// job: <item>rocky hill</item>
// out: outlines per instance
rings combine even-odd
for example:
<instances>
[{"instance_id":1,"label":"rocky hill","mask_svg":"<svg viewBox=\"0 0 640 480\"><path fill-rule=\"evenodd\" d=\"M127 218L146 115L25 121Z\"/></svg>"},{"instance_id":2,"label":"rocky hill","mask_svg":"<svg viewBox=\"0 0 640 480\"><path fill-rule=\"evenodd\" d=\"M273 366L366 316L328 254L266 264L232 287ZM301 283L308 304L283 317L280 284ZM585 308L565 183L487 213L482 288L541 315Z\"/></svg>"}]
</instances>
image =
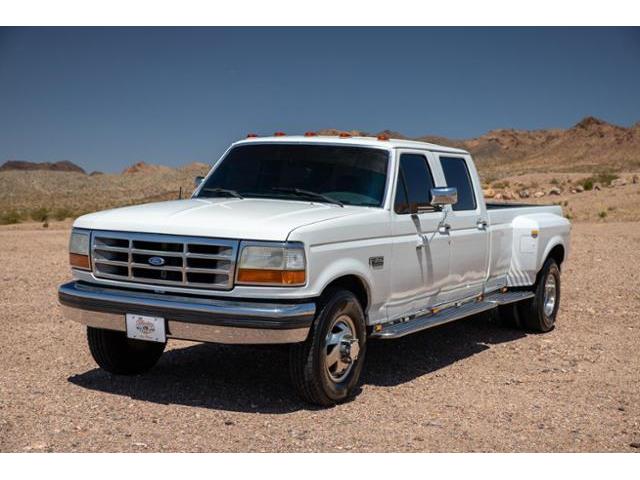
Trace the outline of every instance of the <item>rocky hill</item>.
<instances>
[{"instance_id":1,"label":"rocky hill","mask_svg":"<svg viewBox=\"0 0 640 480\"><path fill-rule=\"evenodd\" d=\"M538 171L567 172L613 172L634 170L640 168L640 123L628 128L613 125L593 117L587 117L571 128L564 130L559 129L528 131L510 130L496 130L474 139L464 141L463 145L475 155L480 168L498 173L504 176Z\"/></svg>"},{"instance_id":2,"label":"rocky hill","mask_svg":"<svg viewBox=\"0 0 640 480\"><path fill-rule=\"evenodd\" d=\"M494 130L475 138L460 140L426 134L418 137L412 138L395 131L387 130L373 135L384 134L391 138L410 139L462 148L472 153L483 176L492 179L538 172L576 172L595 173L628 171L640 169L640 122L629 128L614 125L593 117L587 117L568 129L519 130L511 129L502 129ZM344 131L333 129L326 129L316 132L321 135L336 135ZM344 132L353 135L372 135L366 132L353 130Z\"/></svg>"},{"instance_id":3,"label":"rocky hill","mask_svg":"<svg viewBox=\"0 0 640 480\"><path fill-rule=\"evenodd\" d=\"M10 160L0 165L0 171L28 171L41 170L50 171L71 172L75 172L85 174L85 170L72 162L68 161L46 162L39 163L26 161Z\"/></svg>"},{"instance_id":4,"label":"rocky hill","mask_svg":"<svg viewBox=\"0 0 640 480\"><path fill-rule=\"evenodd\" d=\"M153 174L161 172L170 172L172 169L169 167L163 166L161 165L149 164L145 162L138 162L133 165L123 170L122 174L125 175L142 173L147 174Z\"/></svg>"},{"instance_id":5,"label":"rocky hill","mask_svg":"<svg viewBox=\"0 0 640 480\"><path fill-rule=\"evenodd\" d=\"M611 207L611 215L623 215L623 209L618 205L599 204L591 207L586 198L610 198L610 192L604 195L604 188L615 187L621 193L638 189L640 174L640 123L628 128L614 125L593 117L587 117L569 129L524 130L506 129L494 130L476 138L459 140L425 134L414 139L466 149L474 155L484 185L486 196L495 200L549 202L567 202L569 197L580 198L581 209L567 210L569 214L588 219ZM8 223L7 219L43 217L42 211L56 212L55 217L75 216L84 212L137 203L177 198L181 189L185 197L192 192L194 176L206 174L210 165L195 163L176 168L138 162L119 174L102 174L96 171L87 176L83 169L70 162L40 163L9 161L0 166L0 223ZM640 195L631 195L622 203L629 207L623 218L640 218ZM392 138L409 138L399 132L385 129L382 133ZM344 131L327 128L316 133L323 135L338 135ZM356 130L344 132L356 136L372 134Z\"/></svg>"},{"instance_id":6,"label":"rocky hill","mask_svg":"<svg viewBox=\"0 0 640 480\"><path fill-rule=\"evenodd\" d=\"M81 213L131 204L178 198L181 188L184 196L190 195L193 189L193 181L196 176L205 174L211 166L200 163L193 163L179 168L153 166L145 170L143 175L138 168L137 173L117 174L100 174L88 175L78 172L52 171L27 171L10 170L0 172L0 216L7 212L14 212L26 217L35 210L46 209L58 216L76 216Z\"/></svg>"}]
</instances>

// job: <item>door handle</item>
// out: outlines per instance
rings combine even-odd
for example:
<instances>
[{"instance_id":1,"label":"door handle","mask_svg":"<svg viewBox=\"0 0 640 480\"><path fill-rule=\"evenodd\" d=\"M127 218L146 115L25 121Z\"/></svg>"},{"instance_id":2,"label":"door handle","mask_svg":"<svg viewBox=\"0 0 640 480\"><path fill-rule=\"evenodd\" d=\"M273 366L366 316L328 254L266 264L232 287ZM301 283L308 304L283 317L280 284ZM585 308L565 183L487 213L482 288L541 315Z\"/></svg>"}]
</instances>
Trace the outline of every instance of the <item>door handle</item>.
<instances>
[{"instance_id":1,"label":"door handle","mask_svg":"<svg viewBox=\"0 0 640 480\"><path fill-rule=\"evenodd\" d=\"M476 224L478 229L484 229L488 226L488 222L486 220L482 219L478 219Z\"/></svg>"},{"instance_id":2,"label":"door handle","mask_svg":"<svg viewBox=\"0 0 640 480\"><path fill-rule=\"evenodd\" d=\"M440 234L448 234L451 229L451 225L447 223L443 223L445 224L440 225L438 230Z\"/></svg>"}]
</instances>

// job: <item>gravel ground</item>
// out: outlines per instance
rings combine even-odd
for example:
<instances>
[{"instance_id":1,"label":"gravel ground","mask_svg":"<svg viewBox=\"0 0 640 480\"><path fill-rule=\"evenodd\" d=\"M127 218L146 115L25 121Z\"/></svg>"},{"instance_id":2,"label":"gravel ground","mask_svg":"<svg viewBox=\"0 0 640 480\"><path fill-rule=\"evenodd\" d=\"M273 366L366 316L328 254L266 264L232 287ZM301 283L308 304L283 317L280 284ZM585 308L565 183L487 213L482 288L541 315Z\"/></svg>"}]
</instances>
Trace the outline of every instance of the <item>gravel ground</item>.
<instances>
[{"instance_id":1,"label":"gravel ground","mask_svg":"<svg viewBox=\"0 0 640 480\"><path fill-rule=\"evenodd\" d=\"M640 347L639 304L640 225L636 223L575 224L571 257L563 271L563 296L557 329L545 335L526 335L519 331L492 326L484 316L443 326L393 342L370 343L361 392L354 401L326 410L312 409L297 400L289 386L286 349L237 347L172 342L157 366L146 375L127 378L114 377L96 368L87 350L84 328L63 318L56 300L56 286L69 277L66 252L68 233L66 224L45 230L36 225L0 229L0 329L0 451L609 451L638 452L640 437Z\"/></svg>"}]
</instances>

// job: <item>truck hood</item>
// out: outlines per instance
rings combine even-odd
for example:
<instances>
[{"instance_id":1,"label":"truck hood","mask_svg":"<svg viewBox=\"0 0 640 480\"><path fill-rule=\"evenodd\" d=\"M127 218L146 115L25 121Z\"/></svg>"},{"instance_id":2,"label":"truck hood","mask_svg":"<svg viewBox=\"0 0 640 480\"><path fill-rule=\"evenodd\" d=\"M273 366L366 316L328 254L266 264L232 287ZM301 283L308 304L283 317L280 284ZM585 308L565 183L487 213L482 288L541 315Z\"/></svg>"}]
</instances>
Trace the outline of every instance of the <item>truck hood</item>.
<instances>
[{"instance_id":1,"label":"truck hood","mask_svg":"<svg viewBox=\"0 0 640 480\"><path fill-rule=\"evenodd\" d=\"M89 214L79 217L73 227L90 229L196 236L243 239L285 241L290 232L298 227L358 213L363 209L359 207L341 207L329 204L277 199L254 199L202 198L161 202L114 209Z\"/></svg>"}]
</instances>

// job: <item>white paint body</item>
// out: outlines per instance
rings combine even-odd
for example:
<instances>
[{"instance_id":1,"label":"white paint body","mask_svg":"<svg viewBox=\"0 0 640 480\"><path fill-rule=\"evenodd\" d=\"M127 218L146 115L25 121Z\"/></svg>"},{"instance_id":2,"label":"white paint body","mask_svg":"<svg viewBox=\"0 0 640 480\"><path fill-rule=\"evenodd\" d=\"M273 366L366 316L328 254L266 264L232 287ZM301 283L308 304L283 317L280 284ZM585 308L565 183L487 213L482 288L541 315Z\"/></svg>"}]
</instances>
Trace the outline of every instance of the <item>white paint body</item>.
<instances>
[{"instance_id":1,"label":"white paint body","mask_svg":"<svg viewBox=\"0 0 640 480\"><path fill-rule=\"evenodd\" d=\"M168 292L248 299L306 299L318 297L331 282L346 275L356 275L365 286L368 296L367 321L370 325L387 322L430 308L494 291L502 287L532 285L550 250L560 244L566 257L568 253L570 225L558 206L533 206L487 209L478 175L470 155L466 151L419 142L395 140L385 141L369 138L305 137L271 137L243 140L231 146L250 143L313 143L362 146L388 150L390 159L383 207L379 208L336 205L302 200L214 198L196 198L120 208L84 215L76 220L73 227L86 229L211 237L243 240L294 241L304 243L307 262L307 283L299 287L237 286L228 291L162 287ZM477 208L472 211L453 211L449 205L442 210L412 215L397 215L393 209L400 153L423 153L427 158L436 186L447 186L439 160L440 155L464 158L469 169L475 192ZM75 278L100 284L126 286L131 283L96 278L92 273L74 270ZM369 265L371 257L384 257L384 266L378 270ZM444 220L452 226L448 233L439 232L438 227ZM157 286L136 284L137 288L156 290ZM486 226L478 225L478 221L486 222Z\"/></svg>"}]
</instances>

